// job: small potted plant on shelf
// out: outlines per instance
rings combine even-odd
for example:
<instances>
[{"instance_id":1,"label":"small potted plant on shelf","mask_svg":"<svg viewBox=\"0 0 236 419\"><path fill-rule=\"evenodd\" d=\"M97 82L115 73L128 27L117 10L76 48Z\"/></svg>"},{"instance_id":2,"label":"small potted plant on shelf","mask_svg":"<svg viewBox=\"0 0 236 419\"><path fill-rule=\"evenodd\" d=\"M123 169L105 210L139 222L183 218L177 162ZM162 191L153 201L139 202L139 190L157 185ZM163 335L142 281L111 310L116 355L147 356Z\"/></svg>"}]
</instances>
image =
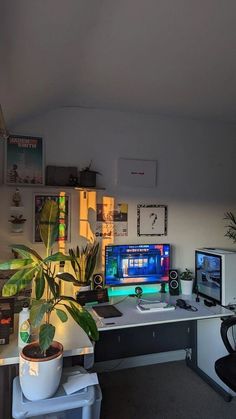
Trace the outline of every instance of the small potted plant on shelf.
<instances>
[{"instance_id":1,"label":"small potted plant on shelf","mask_svg":"<svg viewBox=\"0 0 236 419\"><path fill-rule=\"evenodd\" d=\"M11 223L12 227L12 232L16 233L20 233L23 232L23 224L25 223L26 219L22 217L24 216L22 214L20 215L11 215L11 217L8 221Z\"/></svg>"},{"instance_id":2,"label":"small potted plant on shelf","mask_svg":"<svg viewBox=\"0 0 236 419\"><path fill-rule=\"evenodd\" d=\"M30 317L30 321L32 326L39 329L38 341L26 345L22 350L20 354L20 366L19 371L21 387L26 398L30 400L38 400L50 397L55 393L60 381L62 369L62 358L63 348L61 343L53 341L56 329L51 319L52 312L59 321L66 322L69 314L75 321L86 333L93 340L98 340L98 333L96 324L89 312L78 304L74 298L61 293L58 280L74 281L74 278L68 278L65 273L57 273L57 266L60 262L69 261L71 257L60 252L53 252L53 248L58 232L58 221L59 211L58 204L52 200L47 200L43 207L40 218L40 234L43 242L46 248L46 255L43 259L35 250L23 245L12 245L12 250L21 256L21 258L7 261L0 264L0 269L11 269L16 271L2 288L2 296L7 297L14 296L27 287L32 282L35 298L31 300ZM37 374L30 374L32 370L37 371Z\"/></svg>"},{"instance_id":3,"label":"small potted plant on shelf","mask_svg":"<svg viewBox=\"0 0 236 419\"><path fill-rule=\"evenodd\" d=\"M96 187L96 175L101 173L97 172L99 171L91 170L92 161L90 161L90 164L86 167L82 169L79 173L79 186L86 187Z\"/></svg>"},{"instance_id":4,"label":"small potted plant on shelf","mask_svg":"<svg viewBox=\"0 0 236 419\"><path fill-rule=\"evenodd\" d=\"M74 272L75 278L74 284L80 286L80 290L89 290L91 287L92 276L96 265L99 247L99 243L95 242L93 243L88 243L85 247L81 247L77 246L76 249L71 248L69 249L70 261L72 267Z\"/></svg>"},{"instance_id":5,"label":"small potted plant on shelf","mask_svg":"<svg viewBox=\"0 0 236 419\"><path fill-rule=\"evenodd\" d=\"M181 291L183 295L190 295L192 294L193 284L193 275L191 271L187 268L185 268L185 270L180 274L181 286Z\"/></svg>"}]
</instances>

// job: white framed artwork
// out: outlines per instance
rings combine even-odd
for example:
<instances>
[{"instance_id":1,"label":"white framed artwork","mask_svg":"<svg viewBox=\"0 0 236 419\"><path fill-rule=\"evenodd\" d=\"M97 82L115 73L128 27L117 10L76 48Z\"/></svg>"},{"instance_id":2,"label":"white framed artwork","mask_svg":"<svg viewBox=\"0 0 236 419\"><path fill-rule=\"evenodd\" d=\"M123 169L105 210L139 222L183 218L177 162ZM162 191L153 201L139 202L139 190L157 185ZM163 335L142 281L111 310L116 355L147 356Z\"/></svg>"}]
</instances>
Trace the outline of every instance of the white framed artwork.
<instances>
[{"instance_id":1,"label":"white framed artwork","mask_svg":"<svg viewBox=\"0 0 236 419\"><path fill-rule=\"evenodd\" d=\"M117 183L122 186L135 187L156 187L157 167L157 162L154 160L129 159L121 158L118 161Z\"/></svg>"},{"instance_id":2,"label":"white framed artwork","mask_svg":"<svg viewBox=\"0 0 236 419\"><path fill-rule=\"evenodd\" d=\"M167 205L137 205L137 232L138 236L163 236L167 235Z\"/></svg>"}]
</instances>

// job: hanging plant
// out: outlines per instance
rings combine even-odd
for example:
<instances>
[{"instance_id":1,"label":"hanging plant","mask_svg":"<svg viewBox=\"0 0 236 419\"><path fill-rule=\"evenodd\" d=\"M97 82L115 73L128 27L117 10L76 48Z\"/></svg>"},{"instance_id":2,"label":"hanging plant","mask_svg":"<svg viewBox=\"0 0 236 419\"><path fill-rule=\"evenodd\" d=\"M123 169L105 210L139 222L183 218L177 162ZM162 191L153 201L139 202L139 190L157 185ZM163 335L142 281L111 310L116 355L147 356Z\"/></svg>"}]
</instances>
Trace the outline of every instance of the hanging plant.
<instances>
[{"instance_id":1,"label":"hanging plant","mask_svg":"<svg viewBox=\"0 0 236 419\"><path fill-rule=\"evenodd\" d=\"M8 221L13 224L23 224L26 220L24 217L23 219L23 215L17 215L19 216L11 215L11 219L9 220Z\"/></svg>"}]
</instances>

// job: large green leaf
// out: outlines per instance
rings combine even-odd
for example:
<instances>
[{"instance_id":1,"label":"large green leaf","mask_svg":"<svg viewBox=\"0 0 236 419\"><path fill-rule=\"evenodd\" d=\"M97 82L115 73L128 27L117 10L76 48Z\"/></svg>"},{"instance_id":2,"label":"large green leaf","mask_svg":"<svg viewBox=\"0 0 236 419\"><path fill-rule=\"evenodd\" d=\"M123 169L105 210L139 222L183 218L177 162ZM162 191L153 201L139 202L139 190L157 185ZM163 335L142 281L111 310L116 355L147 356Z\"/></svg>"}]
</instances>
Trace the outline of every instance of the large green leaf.
<instances>
[{"instance_id":1,"label":"large green leaf","mask_svg":"<svg viewBox=\"0 0 236 419\"><path fill-rule=\"evenodd\" d=\"M40 269L37 273L35 279L35 291L36 299L39 300L43 295L45 287L45 281L44 274L42 269Z\"/></svg>"},{"instance_id":2,"label":"large green leaf","mask_svg":"<svg viewBox=\"0 0 236 419\"><path fill-rule=\"evenodd\" d=\"M31 324L35 327L38 327L41 323L43 319L45 314L50 310L51 306L46 300L42 299L40 300L32 300L32 303L30 311L30 320Z\"/></svg>"},{"instance_id":3,"label":"large green leaf","mask_svg":"<svg viewBox=\"0 0 236 419\"><path fill-rule=\"evenodd\" d=\"M74 303L70 302L70 306L66 305L65 306L67 310L72 317L92 340L97 341L99 337L99 333L97 329L96 323L93 318L88 311L84 309L81 307L76 306Z\"/></svg>"},{"instance_id":4,"label":"large green leaf","mask_svg":"<svg viewBox=\"0 0 236 419\"><path fill-rule=\"evenodd\" d=\"M66 322L68 319L68 317L66 313L64 313L66 312L60 309L56 309L56 313L59 318L62 322Z\"/></svg>"},{"instance_id":5,"label":"large green leaf","mask_svg":"<svg viewBox=\"0 0 236 419\"><path fill-rule=\"evenodd\" d=\"M61 301L62 300L75 302L76 304L76 299L74 297L62 295L60 297Z\"/></svg>"},{"instance_id":6,"label":"large green leaf","mask_svg":"<svg viewBox=\"0 0 236 419\"><path fill-rule=\"evenodd\" d=\"M40 216L40 220L39 224L40 234L42 240L47 250L47 254L49 254L49 252L56 240L58 232L58 226L59 208L58 203L57 203L53 200L46 200L43 206Z\"/></svg>"},{"instance_id":7,"label":"large green leaf","mask_svg":"<svg viewBox=\"0 0 236 419\"><path fill-rule=\"evenodd\" d=\"M30 265L34 263L32 259L11 259L5 262L1 263L0 264L0 270L8 270L23 269L26 267L24 266Z\"/></svg>"},{"instance_id":8,"label":"large green leaf","mask_svg":"<svg viewBox=\"0 0 236 419\"><path fill-rule=\"evenodd\" d=\"M55 253L49 256L42 261L46 264L50 262L54 262L71 260L70 256L65 255L61 252L56 252L58 253Z\"/></svg>"},{"instance_id":9,"label":"large green leaf","mask_svg":"<svg viewBox=\"0 0 236 419\"><path fill-rule=\"evenodd\" d=\"M91 277L94 271L96 265L98 249L99 249L99 243L95 243L91 248L88 248L87 258L87 262L85 272L86 279L89 280Z\"/></svg>"},{"instance_id":10,"label":"large green leaf","mask_svg":"<svg viewBox=\"0 0 236 419\"><path fill-rule=\"evenodd\" d=\"M54 299L58 299L60 295L60 291L59 284L55 281L54 277L51 276L46 273L45 272L45 277L49 286L49 288L51 292L53 295Z\"/></svg>"},{"instance_id":11,"label":"large green leaf","mask_svg":"<svg viewBox=\"0 0 236 419\"><path fill-rule=\"evenodd\" d=\"M3 287L2 292L2 296L7 297L14 296L27 286L28 286L34 277L34 276L37 271L37 267L34 267L30 269L21 270L17 271L7 282Z\"/></svg>"},{"instance_id":12,"label":"large green leaf","mask_svg":"<svg viewBox=\"0 0 236 419\"><path fill-rule=\"evenodd\" d=\"M77 278L73 278L75 277L69 273L65 272L57 274L57 277L62 280L67 282L71 282L75 284L77 284L78 283L76 279Z\"/></svg>"},{"instance_id":13,"label":"large green leaf","mask_svg":"<svg viewBox=\"0 0 236 419\"><path fill-rule=\"evenodd\" d=\"M54 326L51 324L45 324L41 325L39 333L39 343L41 350L45 352L48 349L52 342L55 334L55 326Z\"/></svg>"},{"instance_id":14,"label":"large green leaf","mask_svg":"<svg viewBox=\"0 0 236 419\"><path fill-rule=\"evenodd\" d=\"M36 262L42 261L42 259L40 255L33 249L29 248L29 247L22 244L14 244L10 246L12 250L13 250L19 254L19 255L25 259L27 259L31 258L32 259Z\"/></svg>"}]
</instances>

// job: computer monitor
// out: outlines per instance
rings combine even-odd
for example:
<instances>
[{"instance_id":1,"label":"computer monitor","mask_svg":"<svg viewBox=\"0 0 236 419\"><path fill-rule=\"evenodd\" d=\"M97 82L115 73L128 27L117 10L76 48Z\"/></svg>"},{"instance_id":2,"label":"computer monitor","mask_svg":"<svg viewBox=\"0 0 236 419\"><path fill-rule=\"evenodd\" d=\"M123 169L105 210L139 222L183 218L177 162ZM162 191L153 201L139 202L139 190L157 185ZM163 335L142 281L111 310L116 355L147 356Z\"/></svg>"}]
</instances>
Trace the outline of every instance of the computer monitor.
<instances>
[{"instance_id":1,"label":"computer monitor","mask_svg":"<svg viewBox=\"0 0 236 419\"><path fill-rule=\"evenodd\" d=\"M236 275L235 271L236 261L236 252L214 248L206 248L204 249L196 249L195 254L195 286L200 295L211 299L224 306L236 304Z\"/></svg>"},{"instance_id":2,"label":"computer monitor","mask_svg":"<svg viewBox=\"0 0 236 419\"><path fill-rule=\"evenodd\" d=\"M170 244L141 244L129 245L108 245L105 249L105 285L108 286L114 287L126 285L132 285L164 283L168 283L168 275L170 267Z\"/></svg>"}]
</instances>

